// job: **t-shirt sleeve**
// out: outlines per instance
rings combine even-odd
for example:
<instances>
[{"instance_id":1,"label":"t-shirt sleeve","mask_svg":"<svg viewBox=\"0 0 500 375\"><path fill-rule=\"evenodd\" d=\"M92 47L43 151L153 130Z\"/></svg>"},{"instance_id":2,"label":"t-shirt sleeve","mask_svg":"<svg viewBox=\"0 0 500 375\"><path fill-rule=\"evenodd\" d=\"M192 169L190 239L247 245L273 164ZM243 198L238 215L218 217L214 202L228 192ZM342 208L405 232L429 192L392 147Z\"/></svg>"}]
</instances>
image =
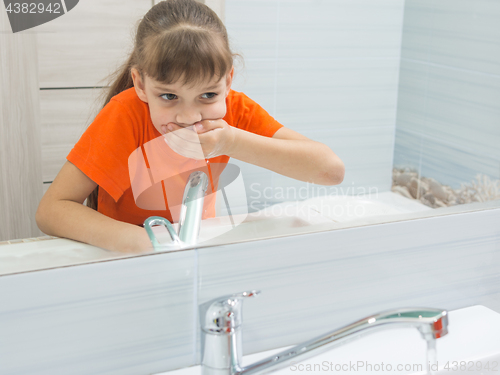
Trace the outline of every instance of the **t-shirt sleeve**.
<instances>
[{"instance_id":1,"label":"t-shirt sleeve","mask_svg":"<svg viewBox=\"0 0 500 375\"><path fill-rule=\"evenodd\" d=\"M242 93L237 93L232 100L234 123L233 125L241 129L260 135L268 137L272 137L283 125L277 121L263 108L257 103L244 94Z\"/></svg>"},{"instance_id":2,"label":"t-shirt sleeve","mask_svg":"<svg viewBox=\"0 0 500 375\"><path fill-rule=\"evenodd\" d=\"M93 122L84 133L66 158L109 194L110 194L116 202L130 185L128 166L128 157L138 146L138 134L137 120L132 112L123 104L117 101L111 100L99 113Z\"/></svg>"}]
</instances>

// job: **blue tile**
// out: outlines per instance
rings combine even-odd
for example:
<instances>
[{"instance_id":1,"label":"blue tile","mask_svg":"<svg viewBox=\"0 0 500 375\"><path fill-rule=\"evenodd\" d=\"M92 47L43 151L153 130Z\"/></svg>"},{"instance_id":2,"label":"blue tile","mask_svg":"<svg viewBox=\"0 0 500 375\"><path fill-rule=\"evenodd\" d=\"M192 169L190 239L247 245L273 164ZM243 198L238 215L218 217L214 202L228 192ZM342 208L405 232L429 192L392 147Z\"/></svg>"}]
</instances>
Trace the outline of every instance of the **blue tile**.
<instances>
[{"instance_id":1,"label":"blue tile","mask_svg":"<svg viewBox=\"0 0 500 375\"><path fill-rule=\"evenodd\" d=\"M345 165L345 175L344 180L340 185L327 187L327 191L340 194L351 195L376 190L380 192L390 190L392 178L392 168L394 137L394 128L389 126L376 128L343 128L327 130L316 130L304 131L303 134L309 138L324 143L329 147L341 158ZM316 185L308 184L275 174L273 186L281 189L292 188L296 190L309 187L311 196L322 195L318 192L324 192L326 188Z\"/></svg>"},{"instance_id":2,"label":"blue tile","mask_svg":"<svg viewBox=\"0 0 500 375\"><path fill-rule=\"evenodd\" d=\"M245 354L295 344L382 310L406 306L426 306L453 309L480 303L498 311L500 307L497 297L498 270L500 258L496 256L499 213L498 209L471 213L446 216L310 234L203 249L199 249L199 284L198 299L200 304L217 297L247 290L259 289L263 292L258 298L245 300L243 307L243 346ZM303 319L311 316L315 319Z\"/></svg>"},{"instance_id":3,"label":"blue tile","mask_svg":"<svg viewBox=\"0 0 500 375\"><path fill-rule=\"evenodd\" d=\"M436 0L406 0L405 3L401 52L402 59L410 59L422 61L428 61L431 46L433 13Z\"/></svg>"},{"instance_id":4,"label":"blue tile","mask_svg":"<svg viewBox=\"0 0 500 375\"><path fill-rule=\"evenodd\" d=\"M500 77L489 76L421 63L403 60L401 68L397 121L397 128L420 133L432 139L445 140L459 148L498 159L500 158L500 125L500 106Z\"/></svg>"},{"instance_id":5,"label":"blue tile","mask_svg":"<svg viewBox=\"0 0 500 375\"><path fill-rule=\"evenodd\" d=\"M442 0L434 2L434 9L432 17L432 37L430 47L430 62L438 64L496 75L500 75L500 21L500 2L488 0Z\"/></svg>"},{"instance_id":6,"label":"blue tile","mask_svg":"<svg viewBox=\"0 0 500 375\"><path fill-rule=\"evenodd\" d=\"M237 70L235 72L232 88L237 91L245 93L249 97L263 107L267 112L273 116L275 116L276 103L275 87L276 65L274 60L267 60L247 59L244 66Z\"/></svg>"},{"instance_id":7,"label":"blue tile","mask_svg":"<svg viewBox=\"0 0 500 375\"><path fill-rule=\"evenodd\" d=\"M424 137L424 143L421 173L421 177L430 177L445 185L448 185L455 189L460 188L461 184L470 184L472 180L476 180L476 176L480 174L488 176L491 180L496 181L500 180L500 158L496 159L489 157L485 154L474 150L461 148L455 144L442 142L437 139L429 137Z\"/></svg>"},{"instance_id":8,"label":"blue tile","mask_svg":"<svg viewBox=\"0 0 500 375\"><path fill-rule=\"evenodd\" d=\"M428 97L428 87L429 65L425 64L416 63L403 59L400 68L396 126L398 130L421 131L427 120L427 110L429 98Z\"/></svg>"}]
</instances>

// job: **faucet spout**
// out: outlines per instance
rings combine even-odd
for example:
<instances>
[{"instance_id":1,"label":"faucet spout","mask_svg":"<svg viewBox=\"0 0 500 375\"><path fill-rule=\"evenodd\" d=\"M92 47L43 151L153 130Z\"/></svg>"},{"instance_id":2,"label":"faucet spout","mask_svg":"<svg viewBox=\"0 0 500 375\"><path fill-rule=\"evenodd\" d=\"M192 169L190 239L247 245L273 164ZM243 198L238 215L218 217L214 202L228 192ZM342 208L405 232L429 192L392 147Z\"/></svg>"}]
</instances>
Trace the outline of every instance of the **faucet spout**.
<instances>
[{"instance_id":1,"label":"faucet spout","mask_svg":"<svg viewBox=\"0 0 500 375\"><path fill-rule=\"evenodd\" d=\"M448 315L446 310L427 308L407 308L388 310L362 319L339 329L331 331L284 351L245 367L241 367L241 297L257 295L257 291L251 291L221 298L204 305L205 322L202 322L203 351L202 367L203 375L258 375L279 370L287 366L320 354L356 337L360 333L378 328L382 329L391 327L395 325L412 326L418 329L424 339L428 341L442 337L448 333ZM213 323L221 325L221 330L206 329ZM217 317L217 312L222 313ZM233 311L232 306L237 307Z\"/></svg>"},{"instance_id":2,"label":"faucet spout","mask_svg":"<svg viewBox=\"0 0 500 375\"><path fill-rule=\"evenodd\" d=\"M188 245L196 244L200 232L203 209L204 198L208 185L208 177L203 171L196 171L191 173L185 187L178 225L179 237L182 242Z\"/></svg>"},{"instance_id":3,"label":"faucet spout","mask_svg":"<svg viewBox=\"0 0 500 375\"><path fill-rule=\"evenodd\" d=\"M401 309L391 310L367 317L342 328L332 331L265 359L244 368L234 371L234 374L243 375L254 375L281 369L288 366L293 361L302 361L320 354L331 349L341 344L357 335L363 331L376 328L392 327L394 324L406 326L414 326L419 330L425 340L436 339L441 337L447 334L448 319L446 310L441 310L425 308L407 309Z\"/></svg>"}]
</instances>

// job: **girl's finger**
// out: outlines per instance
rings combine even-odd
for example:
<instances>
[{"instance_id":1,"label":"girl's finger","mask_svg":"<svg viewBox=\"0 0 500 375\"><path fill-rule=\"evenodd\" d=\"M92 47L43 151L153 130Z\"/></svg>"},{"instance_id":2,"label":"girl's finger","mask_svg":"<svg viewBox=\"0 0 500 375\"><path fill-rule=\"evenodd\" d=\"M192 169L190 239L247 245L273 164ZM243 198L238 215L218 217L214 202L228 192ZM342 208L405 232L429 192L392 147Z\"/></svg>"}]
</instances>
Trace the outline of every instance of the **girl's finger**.
<instances>
[{"instance_id":1,"label":"girl's finger","mask_svg":"<svg viewBox=\"0 0 500 375\"><path fill-rule=\"evenodd\" d=\"M198 125L199 124L203 126L203 132L205 132L219 128L223 128L224 126L225 121L223 120L203 120L196 124Z\"/></svg>"},{"instance_id":2,"label":"girl's finger","mask_svg":"<svg viewBox=\"0 0 500 375\"><path fill-rule=\"evenodd\" d=\"M170 135L175 136L185 141L195 143L199 143L199 141L197 133L192 130L194 129L184 128L180 128L180 129L172 131L168 133Z\"/></svg>"},{"instance_id":3,"label":"girl's finger","mask_svg":"<svg viewBox=\"0 0 500 375\"><path fill-rule=\"evenodd\" d=\"M204 157L203 151L199 142L195 143L186 141L181 138L176 136L173 132L166 134L165 139L167 144L172 150L181 155L190 158L199 159L203 159Z\"/></svg>"}]
</instances>

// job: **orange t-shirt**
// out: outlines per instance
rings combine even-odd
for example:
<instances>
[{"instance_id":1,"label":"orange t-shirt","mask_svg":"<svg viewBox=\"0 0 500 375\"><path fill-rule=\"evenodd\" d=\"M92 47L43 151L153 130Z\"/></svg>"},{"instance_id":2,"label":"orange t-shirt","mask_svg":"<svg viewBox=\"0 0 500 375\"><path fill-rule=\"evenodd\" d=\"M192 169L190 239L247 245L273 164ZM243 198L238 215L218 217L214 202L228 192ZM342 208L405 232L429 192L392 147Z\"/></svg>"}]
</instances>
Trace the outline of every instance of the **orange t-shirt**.
<instances>
[{"instance_id":1,"label":"orange t-shirt","mask_svg":"<svg viewBox=\"0 0 500 375\"><path fill-rule=\"evenodd\" d=\"M215 195L218 178L230 158L224 155L213 158L207 161L190 159L177 154L166 145L162 136L152 124L148 105L139 99L134 88L130 88L113 97L97 116L66 158L99 186L98 211L117 220L140 225L150 216L162 216L173 222L178 221L179 209L187 179L190 173L195 170L205 171L212 179L209 183L204 205L204 218L215 216ZM242 93L231 90L226 99L227 112L223 119L231 126L263 136L272 137L282 126L259 105Z\"/></svg>"}]
</instances>

